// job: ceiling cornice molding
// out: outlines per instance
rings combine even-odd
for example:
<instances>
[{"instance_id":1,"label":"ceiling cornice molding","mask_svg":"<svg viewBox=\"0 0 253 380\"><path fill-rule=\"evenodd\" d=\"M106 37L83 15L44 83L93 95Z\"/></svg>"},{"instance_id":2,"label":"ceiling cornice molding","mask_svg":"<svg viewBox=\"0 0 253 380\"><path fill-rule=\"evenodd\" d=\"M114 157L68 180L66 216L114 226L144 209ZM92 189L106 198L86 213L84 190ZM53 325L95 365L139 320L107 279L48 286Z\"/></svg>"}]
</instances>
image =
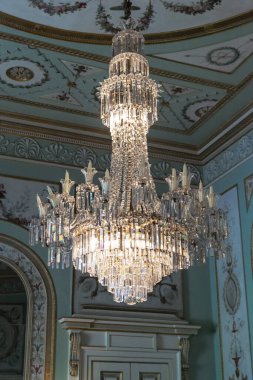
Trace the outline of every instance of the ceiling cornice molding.
<instances>
[{"instance_id":1,"label":"ceiling cornice molding","mask_svg":"<svg viewBox=\"0 0 253 380\"><path fill-rule=\"evenodd\" d=\"M253 102L251 102L241 110L229 120L226 124L221 126L216 134L212 136L210 136L209 140L204 143L198 150L199 153L202 158L203 164L205 164L214 157L219 154L225 149L226 149L251 128L253 128L249 126L253 123Z\"/></svg>"},{"instance_id":2,"label":"ceiling cornice molding","mask_svg":"<svg viewBox=\"0 0 253 380\"><path fill-rule=\"evenodd\" d=\"M0 134L5 134L13 136L27 137L51 141L81 146L85 146L97 149L103 149L111 151L111 141L109 131L106 139L100 136L83 134L60 130L50 130L47 128L29 123L29 125L25 124L24 122L20 123L17 121L6 121L0 119ZM153 139L148 139L149 151L151 157L165 159L169 157L179 161L183 161L187 158L188 162L196 163L199 162L194 151L194 147L190 145L186 148L184 144L177 143L170 147L163 140ZM1 119L1 112L0 117Z\"/></svg>"},{"instance_id":3,"label":"ceiling cornice molding","mask_svg":"<svg viewBox=\"0 0 253 380\"><path fill-rule=\"evenodd\" d=\"M203 169L204 181L205 185L213 183L220 179L249 159L253 157L253 124L249 125L248 131L242 131L240 138L237 138L235 142L230 146L225 148L218 154L217 154L204 165L203 164Z\"/></svg>"},{"instance_id":4,"label":"ceiling cornice molding","mask_svg":"<svg viewBox=\"0 0 253 380\"><path fill-rule=\"evenodd\" d=\"M22 133L19 129L12 133L4 133L4 128L0 128L0 158L20 161L52 166L65 167L76 169L83 167L91 160L99 173L103 173L110 165L111 157L111 149L107 149L103 146L98 147L94 147L86 141L82 144L80 140L75 143L63 142L59 137L56 141L52 139L43 139L37 133L37 137L32 136L32 133ZM173 166L179 171L182 170L183 161L174 158L168 162L167 155L163 156L160 150L159 154L150 153L151 170L155 181L163 181L167 177L171 170L171 164L173 160ZM191 165L198 178L200 178L200 169L193 162L187 161Z\"/></svg>"},{"instance_id":5,"label":"ceiling cornice molding","mask_svg":"<svg viewBox=\"0 0 253 380\"><path fill-rule=\"evenodd\" d=\"M89 135L86 129L81 133L75 131L77 125L69 123L64 124L47 119L32 117L24 117L24 115L13 115L9 112L0 112L0 133L34 138L84 146L100 149L111 150L111 142L110 135L106 128L100 132L89 127ZM188 144L172 143L170 146L166 141L157 139L148 139L149 151L151 157L165 159L173 159L177 161L185 161L200 165L204 165L231 145L239 138L249 130L252 129L253 117L253 103L251 103L224 125L220 128L220 136L216 136L208 141L201 147Z\"/></svg>"},{"instance_id":6,"label":"ceiling cornice molding","mask_svg":"<svg viewBox=\"0 0 253 380\"><path fill-rule=\"evenodd\" d=\"M69 41L79 43L89 43L103 45L110 45L111 43L112 35L89 33L74 31L70 31L36 23L13 16L3 12L0 12L0 23L11 28L32 34L43 36L48 38ZM145 34L145 39L147 44L153 44L169 42L183 40L208 35L236 27L251 22L253 18L253 11L250 11L225 19L212 23L192 28L175 31L159 33Z\"/></svg>"}]
</instances>

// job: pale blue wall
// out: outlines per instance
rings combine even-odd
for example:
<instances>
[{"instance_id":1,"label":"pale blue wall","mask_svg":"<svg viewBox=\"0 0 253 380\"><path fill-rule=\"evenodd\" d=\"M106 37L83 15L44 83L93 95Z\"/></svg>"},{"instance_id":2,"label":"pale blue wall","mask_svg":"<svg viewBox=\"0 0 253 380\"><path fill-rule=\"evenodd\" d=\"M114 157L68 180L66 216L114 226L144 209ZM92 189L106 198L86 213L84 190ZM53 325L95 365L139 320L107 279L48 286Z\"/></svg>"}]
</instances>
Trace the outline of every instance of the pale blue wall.
<instances>
[{"instance_id":1,"label":"pale blue wall","mask_svg":"<svg viewBox=\"0 0 253 380\"><path fill-rule=\"evenodd\" d=\"M244 270L246 294L248 312L249 330L251 349L251 353L252 355L253 341L253 288L252 255L252 245L251 236L253 220L253 199L252 197L248 210L246 204L245 189L244 182L245 178L253 174L253 156L241 164L217 180L214 185L217 192L222 193L231 188L237 185L241 230Z\"/></svg>"},{"instance_id":2,"label":"pale blue wall","mask_svg":"<svg viewBox=\"0 0 253 380\"><path fill-rule=\"evenodd\" d=\"M219 326L219 315L217 297L217 283L214 259L212 258L203 266L196 267L184 272L183 278L184 282L184 305L185 317L189 322L201 325L201 329L196 337L191 338L190 367L190 380L228 380L223 378L222 369L222 358L220 345ZM237 185L243 250L243 256L245 276L246 294L248 310L249 330L252 354L253 340L253 284L252 261L251 252L252 248L251 235L253 219L253 197L248 210L246 206L244 179L253 174L253 154L252 156L253 145L251 139L252 131L246 137L241 139L230 147L228 151L221 154L203 168L206 185L211 180L216 192L222 194ZM247 139L248 145L244 144Z\"/></svg>"},{"instance_id":3,"label":"pale blue wall","mask_svg":"<svg viewBox=\"0 0 253 380\"><path fill-rule=\"evenodd\" d=\"M212 258L207 264L191 269L183 273L184 303L184 316L189 322L202 326L198 335L191 339L190 366L190 380L222 380L219 333L218 329L219 319L217 304L217 292L214 262ZM253 217L253 201L247 211L246 207L244 187L244 178L253 173L253 158L244 157L244 162L240 164L236 163L236 168L227 166L228 173L217 171L218 179L213 178L214 186L217 191L221 193L234 186L238 186L244 258L246 285L251 341L252 346L253 328L253 318L249 318L253 313L253 306L252 297L253 291L252 270L250 250L251 232ZM33 180L42 180L46 183L51 182L57 183L64 175L64 167L45 163L41 164L27 160L21 161L11 159L7 157L0 159L0 175L25 178ZM50 271L57 295L57 319L71 315L71 286L72 270ZM68 336L62 328L57 326L57 335L55 379L67 380L68 350ZM6 224L1 231L13 236L28 246L28 232L18 226ZM69 168L70 174L73 179L79 182L82 177L78 168ZM46 264L47 251L40 247L36 247L36 252ZM210 168L210 163L204 169Z\"/></svg>"},{"instance_id":4,"label":"pale blue wall","mask_svg":"<svg viewBox=\"0 0 253 380\"><path fill-rule=\"evenodd\" d=\"M19 162L15 160L7 159L1 159L0 164L0 175L6 175L14 177L24 178L34 180L42 180L46 182L58 182L60 178L62 178L64 174L64 169L56 166L52 167L44 165L28 162ZM72 268L64 270L52 270L48 268L50 274L55 288L57 307L57 320L62 317L69 316L71 315L72 296ZM69 347L68 342L68 334L56 321L56 330L55 375L55 379L67 380L68 366L68 351ZM0 220L0 232L13 237L18 240L23 244L29 246L29 240L28 231L24 228L9 222ZM38 255L47 267L47 250L39 245L31 248ZM78 176L73 169L73 177ZM33 202L37 202L35 198Z\"/></svg>"}]
</instances>

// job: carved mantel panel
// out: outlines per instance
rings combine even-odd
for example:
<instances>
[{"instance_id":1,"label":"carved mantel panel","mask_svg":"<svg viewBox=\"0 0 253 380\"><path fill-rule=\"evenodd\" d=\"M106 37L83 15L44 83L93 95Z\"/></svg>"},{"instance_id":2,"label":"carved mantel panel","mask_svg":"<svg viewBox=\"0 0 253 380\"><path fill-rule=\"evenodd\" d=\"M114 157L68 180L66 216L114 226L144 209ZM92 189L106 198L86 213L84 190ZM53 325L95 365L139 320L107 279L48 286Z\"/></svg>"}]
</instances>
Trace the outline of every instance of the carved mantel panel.
<instances>
[{"instance_id":1,"label":"carved mantel panel","mask_svg":"<svg viewBox=\"0 0 253 380\"><path fill-rule=\"evenodd\" d=\"M110 369L124 364L124 368L129 367L129 373L126 378L132 380L133 375L131 375L136 367L146 365L150 362L161 366L166 374L177 380L188 380L188 372L189 366L188 357L190 344L189 339L191 336L197 334L199 326L194 326L189 324L185 321L171 314L153 313L144 313L140 311L106 310L96 309L87 309L80 314L67 318L62 318L59 321L63 328L69 331L70 341L69 379L82 380L94 380L93 368L101 368L101 362L106 364L107 371ZM164 379L163 375L158 374L158 378Z\"/></svg>"}]
</instances>

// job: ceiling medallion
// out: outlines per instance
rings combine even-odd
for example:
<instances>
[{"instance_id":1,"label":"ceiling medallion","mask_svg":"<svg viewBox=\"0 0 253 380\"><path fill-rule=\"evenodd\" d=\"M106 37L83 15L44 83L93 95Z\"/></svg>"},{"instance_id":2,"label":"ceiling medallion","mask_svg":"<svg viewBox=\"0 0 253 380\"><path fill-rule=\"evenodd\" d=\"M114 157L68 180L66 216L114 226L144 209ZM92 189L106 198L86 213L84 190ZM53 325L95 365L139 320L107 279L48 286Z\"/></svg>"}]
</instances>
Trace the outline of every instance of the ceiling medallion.
<instances>
[{"instance_id":1,"label":"ceiling medallion","mask_svg":"<svg viewBox=\"0 0 253 380\"><path fill-rule=\"evenodd\" d=\"M79 10L83 9L87 7L87 2L79 1L75 1L72 5L68 2L64 3L66 4L61 3L58 5L53 5L51 0L48 2L43 1L45 0L28 0L29 4L33 7L43 11L51 16L57 15L59 16L63 14L72 13Z\"/></svg>"},{"instance_id":2,"label":"ceiling medallion","mask_svg":"<svg viewBox=\"0 0 253 380\"><path fill-rule=\"evenodd\" d=\"M220 4L222 0L205 0L194 2L193 1L192 5L188 5L180 3L174 3L173 1L169 1L161 0L166 9L173 10L171 11L182 13L189 15L193 15L202 14L206 12L207 11L213 10L216 6Z\"/></svg>"},{"instance_id":3,"label":"ceiling medallion","mask_svg":"<svg viewBox=\"0 0 253 380\"><path fill-rule=\"evenodd\" d=\"M96 19L96 24L104 31L110 33L117 33L121 29L119 26L117 27L109 21L112 18L106 9L102 4L102 0L97 8ZM150 0L144 11L142 16L135 21L135 30L139 31L143 31L149 28L150 23L153 21L154 14L155 14L153 5ZM127 19L127 8L125 4L129 1L125 0L122 6L110 8L110 10L122 10L125 12L125 16L121 19ZM130 10L139 10L139 8L132 6Z\"/></svg>"},{"instance_id":4,"label":"ceiling medallion","mask_svg":"<svg viewBox=\"0 0 253 380\"><path fill-rule=\"evenodd\" d=\"M39 86L47 80L47 71L39 63L31 61L26 58L13 58L13 59L2 61L0 64L0 81L12 87L18 87L29 88L35 86Z\"/></svg>"},{"instance_id":5,"label":"ceiling medallion","mask_svg":"<svg viewBox=\"0 0 253 380\"><path fill-rule=\"evenodd\" d=\"M34 77L34 73L29 68L21 66L13 66L15 67L11 67L6 71L6 75L11 79L15 81L21 82L25 82L30 80Z\"/></svg>"},{"instance_id":6,"label":"ceiling medallion","mask_svg":"<svg viewBox=\"0 0 253 380\"><path fill-rule=\"evenodd\" d=\"M227 46L223 47L216 48L212 50L208 53L206 58L208 62L214 65L223 66L229 65L235 62L236 62L236 60L240 58L240 51L237 49L233 47L230 46L226 47Z\"/></svg>"},{"instance_id":7,"label":"ceiling medallion","mask_svg":"<svg viewBox=\"0 0 253 380\"><path fill-rule=\"evenodd\" d=\"M75 268L94 277L113 294L114 301L130 304L147 301L148 293L153 292L153 286L163 278L180 269L185 269L196 263L203 263L209 255L222 256L226 253L227 225L225 212L216 206L216 196L213 189L205 190L201 181L196 189L191 186L194 175L185 163L182 172L178 173L174 167L166 180L169 189L159 199L151 172L148 158L147 135L149 129L157 120L157 101L160 86L149 76L149 63L143 54L144 38L138 31L126 28L113 37L113 56L109 65L109 77L102 82L99 91L101 102L101 118L104 125L109 128L112 138L112 156L110 168L100 180L101 188L93 180L97 172L90 160L87 167L81 170L86 180L75 188L75 194L71 194L74 183L66 172L65 179L61 179L62 191L56 193L48 186L48 198L46 203L38 196L39 219L32 219L30 227L30 245L40 242L48 248L48 265L52 267L68 267L71 259Z\"/></svg>"}]
</instances>

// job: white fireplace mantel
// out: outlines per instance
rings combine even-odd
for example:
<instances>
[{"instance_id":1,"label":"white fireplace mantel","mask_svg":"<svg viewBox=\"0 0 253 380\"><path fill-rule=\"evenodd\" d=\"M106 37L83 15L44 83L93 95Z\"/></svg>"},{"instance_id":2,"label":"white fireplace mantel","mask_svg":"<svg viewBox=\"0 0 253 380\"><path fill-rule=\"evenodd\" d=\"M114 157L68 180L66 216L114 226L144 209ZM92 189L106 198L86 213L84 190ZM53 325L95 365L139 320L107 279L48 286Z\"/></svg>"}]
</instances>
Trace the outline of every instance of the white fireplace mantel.
<instances>
[{"instance_id":1,"label":"white fireplace mantel","mask_svg":"<svg viewBox=\"0 0 253 380\"><path fill-rule=\"evenodd\" d=\"M87 309L80 314L58 320L63 328L69 331L70 337L70 355L69 364L70 372L69 379L88 380L116 380L120 379L129 380L149 379L174 380L188 380L188 369L189 337L196 334L200 327L191 325L185 321L171 314L124 311L115 310Z\"/></svg>"}]
</instances>

